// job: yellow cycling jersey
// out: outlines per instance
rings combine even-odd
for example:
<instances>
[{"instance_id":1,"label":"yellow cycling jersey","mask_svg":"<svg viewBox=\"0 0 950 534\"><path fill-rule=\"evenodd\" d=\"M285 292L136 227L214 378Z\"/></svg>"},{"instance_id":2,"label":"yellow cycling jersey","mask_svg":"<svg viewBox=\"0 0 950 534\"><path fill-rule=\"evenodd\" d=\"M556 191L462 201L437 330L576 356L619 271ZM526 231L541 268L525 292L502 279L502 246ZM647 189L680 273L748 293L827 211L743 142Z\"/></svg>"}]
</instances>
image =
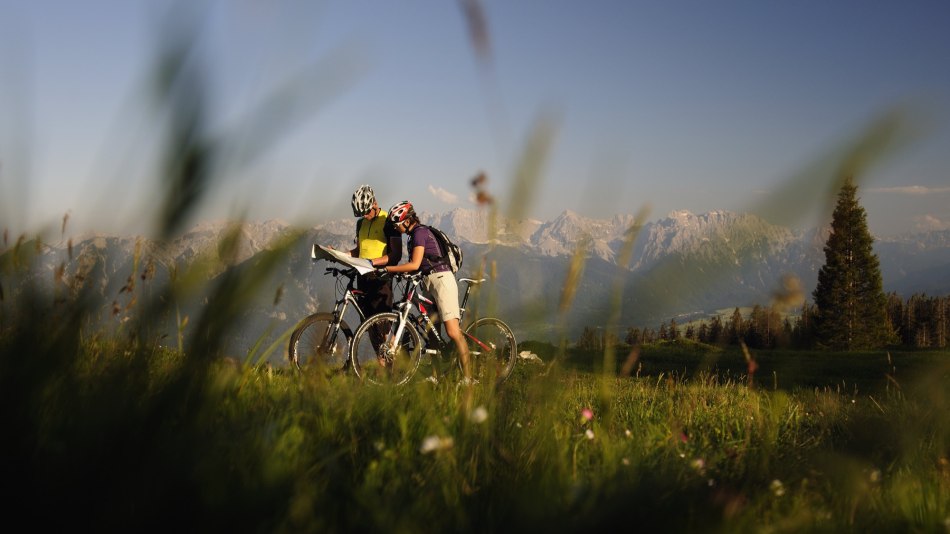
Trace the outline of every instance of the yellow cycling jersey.
<instances>
[{"instance_id":1,"label":"yellow cycling jersey","mask_svg":"<svg viewBox=\"0 0 950 534\"><path fill-rule=\"evenodd\" d=\"M377 216L371 220L363 219L359 222L357 230L357 239L359 250L359 258L374 259L382 256L387 252L386 248L388 243L385 233L385 229L388 213L382 209Z\"/></svg>"}]
</instances>

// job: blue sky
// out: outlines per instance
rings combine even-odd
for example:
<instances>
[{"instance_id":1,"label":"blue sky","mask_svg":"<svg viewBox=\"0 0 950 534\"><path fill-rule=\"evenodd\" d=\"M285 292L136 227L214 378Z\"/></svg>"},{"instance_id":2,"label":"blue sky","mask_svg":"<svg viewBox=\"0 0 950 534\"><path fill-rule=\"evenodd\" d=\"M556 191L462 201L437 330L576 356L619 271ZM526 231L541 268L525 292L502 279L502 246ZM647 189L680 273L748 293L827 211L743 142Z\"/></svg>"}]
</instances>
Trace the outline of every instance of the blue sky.
<instances>
[{"instance_id":1,"label":"blue sky","mask_svg":"<svg viewBox=\"0 0 950 534\"><path fill-rule=\"evenodd\" d=\"M349 196L360 183L372 183L384 207L407 198L425 212L472 206L469 179L482 170L501 208L509 210L516 171L537 124L547 124L551 135L533 195L518 202L527 215L547 220L568 209L596 219L649 208L651 221L674 211L747 210L776 203L775 193L860 136L871 121L897 106L910 106L909 124L920 131L911 144L875 153L861 178L859 192L872 232L882 235L950 225L950 3L943 1L891 2L842 0L783 2L483 0L488 48L475 48L459 1L417 0L394 2L233 0L201 3L197 53L206 80L208 129L240 140L242 118L295 73L317 64L320 75L307 102L252 161L232 158L196 218L221 219L239 214L306 225L349 215ZM0 225L17 233L46 225L58 229L66 212L72 231L141 232L154 217L155 157L163 122L149 105L148 82L169 1L0 0ZM804 199L801 212L812 216L820 204Z\"/></svg>"}]
</instances>

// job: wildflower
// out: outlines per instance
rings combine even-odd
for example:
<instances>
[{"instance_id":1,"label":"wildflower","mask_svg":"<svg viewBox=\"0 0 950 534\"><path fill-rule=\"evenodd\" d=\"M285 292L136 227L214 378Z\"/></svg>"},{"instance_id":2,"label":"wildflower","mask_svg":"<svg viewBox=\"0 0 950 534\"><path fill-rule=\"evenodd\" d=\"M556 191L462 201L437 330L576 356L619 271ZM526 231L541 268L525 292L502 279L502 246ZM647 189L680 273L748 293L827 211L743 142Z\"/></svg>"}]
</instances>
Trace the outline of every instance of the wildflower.
<instances>
[{"instance_id":1,"label":"wildflower","mask_svg":"<svg viewBox=\"0 0 950 534\"><path fill-rule=\"evenodd\" d=\"M592 410L588 408L584 408L581 413L581 422L584 423L592 420L594 416L594 415Z\"/></svg>"},{"instance_id":2,"label":"wildflower","mask_svg":"<svg viewBox=\"0 0 950 534\"><path fill-rule=\"evenodd\" d=\"M624 433L627 438L631 438L632 437L632 433L629 429L625 429Z\"/></svg>"},{"instance_id":3,"label":"wildflower","mask_svg":"<svg viewBox=\"0 0 950 534\"><path fill-rule=\"evenodd\" d=\"M703 473L705 469L705 461L701 458L695 458L690 464L692 468L701 473Z\"/></svg>"},{"instance_id":4,"label":"wildflower","mask_svg":"<svg viewBox=\"0 0 950 534\"><path fill-rule=\"evenodd\" d=\"M784 495L785 491L784 487L781 481L775 478L770 485L770 489L776 497L780 497Z\"/></svg>"},{"instance_id":5,"label":"wildflower","mask_svg":"<svg viewBox=\"0 0 950 534\"><path fill-rule=\"evenodd\" d=\"M624 457L625 458L622 458L621 462L624 466L628 466L630 465L630 461L628 458Z\"/></svg>"},{"instance_id":6,"label":"wildflower","mask_svg":"<svg viewBox=\"0 0 950 534\"><path fill-rule=\"evenodd\" d=\"M451 448L454 444L453 438L449 437L442 437L435 435L430 435L424 439L420 448L420 453L427 454Z\"/></svg>"},{"instance_id":7,"label":"wildflower","mask_svg":"<svg viewBox=\"0 0 950 534\"><path fill-rule=\"evenodd\" d=\"M585 432L585 435L588 440L592 440L595 438L595 434L594 433L591 429L587 429Z\"/></svg>"},{"instance_id":8,"label":"wildflower","mask_svg":"<svg viewBox=\"0 0 950 534\"><path fill-rule=\"evenodd\" d=\"M876 469L875 469L870 472L869 478L870 482L875 483L876 483L880 482L881 478L882 475L880 470Z\"/></svg>"},{"instance_id":9,"label":"wildflower","mask_svg":"<svg viewBox=\"0 0 950 534\"><path fill-rule=\"evenodd\" d=\"M487 409L483 406L479 406L473 410L469 417L471 421L477 424L482 423L487 420L488 414Z\"/></svg>"}]
</instances>

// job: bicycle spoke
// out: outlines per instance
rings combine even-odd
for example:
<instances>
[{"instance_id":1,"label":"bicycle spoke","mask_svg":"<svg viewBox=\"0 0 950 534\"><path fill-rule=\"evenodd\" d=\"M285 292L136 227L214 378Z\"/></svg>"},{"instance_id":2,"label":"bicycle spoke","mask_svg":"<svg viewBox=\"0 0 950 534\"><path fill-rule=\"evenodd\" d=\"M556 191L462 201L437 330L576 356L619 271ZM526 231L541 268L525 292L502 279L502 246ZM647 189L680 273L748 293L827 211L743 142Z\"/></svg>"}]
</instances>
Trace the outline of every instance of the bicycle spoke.
<instances>
[{"instance_id":1,"label":"bicycle spoke","mask_svg":"<svg viewBox=\"0 0 950 534\"><path fill-rule=\"evenodd\" d=\"M505 381L513 370L516 352L516 344L513 333L502 321L492 318L481 318L466 329L465 336L469 347L472 376L482 383L499 384Z\"/></svg>"},{"instance_id":2,"label":"bicycle spoke","mask_svg":"<svg viewBox=\"0 0 950 534\"><path fill-rule=\"evenodd\" d=\"M335 325L331 314L319 313L306 318L292 334L289 347L289 357L293 365L299 370L310 373L320 373L326 376L330 376L343 370L347 360L350 331L345 322L340 322L339 326Z\"/></svg>"},{"instance_id":3,"label":"bicycle spoke","mask_svg":"<svg viewBox=\"0 0 950 534\"><path fill-rule=\"evenodd\" d=\"M398 328L399 316L391 312L373 316L361 325L355 334L351 354L357 374L366 381L376 384L402 384L408 381L415 372L419 364L421 350L419 336L415 329L407 325L403 329L401 337L397 340L394 335Z\"/></svg>"}]
</instances>

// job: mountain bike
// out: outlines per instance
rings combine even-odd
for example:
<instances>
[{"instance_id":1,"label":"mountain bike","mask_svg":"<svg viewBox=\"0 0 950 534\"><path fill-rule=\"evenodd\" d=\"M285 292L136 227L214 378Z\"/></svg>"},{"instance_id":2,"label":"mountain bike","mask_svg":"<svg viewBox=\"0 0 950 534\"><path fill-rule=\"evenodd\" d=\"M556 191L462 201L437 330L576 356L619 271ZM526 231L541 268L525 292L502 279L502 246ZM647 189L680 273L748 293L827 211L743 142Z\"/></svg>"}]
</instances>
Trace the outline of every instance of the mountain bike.
<instances>
[{"instance_id":1,"label":"mountain bike","mask_svg":"<svg viewBox=\"0 0 950 534\"><path fill-rule=\"evenodd\" d=\"M428 355L437 370L441 365L442 355L454 350L455 345L447 336L443 336L429 311L435 304L418 290L425 275L413 273L389 275L405 283L402 299L394 304L394 311L375 314L364 321L355 332L350 347L350 357L355 374L369 383L401 385L410 381L418 370L423 354ZM463 328L463 335L469 347L472 378L482 383L501 385L512 373L517 355L517 344L513 332L502 320L492 317L483 317L476 319ZM461 321L465 319L465 310L472 290L486 279L459 278L465 286L460 306ZM461 361L456 356L456 363L461 371Z\"/></svg>"},{"instance_id":2,"label":"mountain bike","mask_svg":"<svg viewBox=\"0 0 950 534\"><path fill-rule=\"evenodd\" d=\"M328 266L323 274L335 276L337 299L331 312L317 312L306 317L300 321L291 335L288 348L288 357L296 369L309 372L315 370L329 376L345 371L351 367L349 347L354 334L344 317L351 305L358 315L361 322L365 320L366 315L359 305L357 298L362 292L354 287L358 273L354 268L342 269Z\"/></svg>"}]
</instances>

